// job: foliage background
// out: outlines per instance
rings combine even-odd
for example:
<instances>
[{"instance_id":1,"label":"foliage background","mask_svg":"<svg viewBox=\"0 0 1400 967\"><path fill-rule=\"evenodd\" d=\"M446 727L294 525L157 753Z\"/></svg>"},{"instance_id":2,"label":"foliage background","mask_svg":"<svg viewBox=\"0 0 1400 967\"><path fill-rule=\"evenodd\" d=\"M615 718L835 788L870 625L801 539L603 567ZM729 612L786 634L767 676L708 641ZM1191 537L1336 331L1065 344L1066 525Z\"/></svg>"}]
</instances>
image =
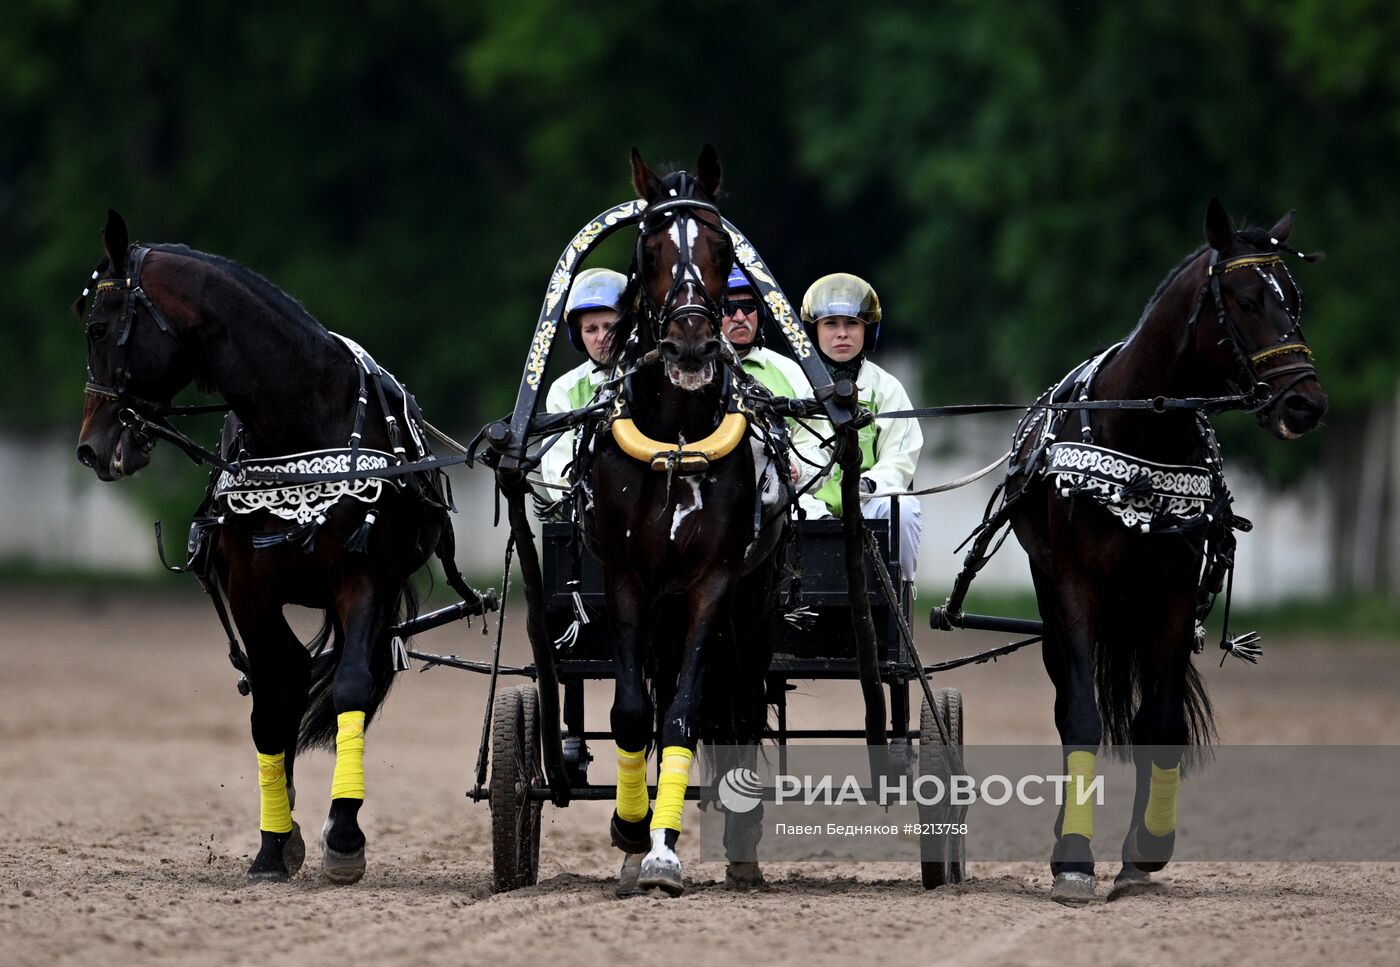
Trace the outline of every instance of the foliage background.
<instances>
[{"instance_id":1,"label":"foliage background","mask_svg":"<svg viewBox=\"0 0 1400 967\"><path fill-rule=\"evenodd\" d=\"M866 6L828 0L791 4L680 0L603 4L534 0L265 4L33 0L10 6L0 40L0 416L6 428L75 427L84 352L80 327L66 309L100 252L97 234L109 206L124 212L136 238L184 242L243 261L297 295L324 323L361 341L412 387L437 424L468 432L509 409L549 268L571 233L594 213L629 196L627 149L636 144L650 161L691 164L702 142L714 142L726 164L726 214L752 238L795 300L814 276L843 269L871 278L886 303L886 338L916 352L924 368L925 403L1029 398L1077 360L1128 331L1160 277L1199 242L1206 201L1218 194L1237 219L1267 225L1291 207L1300 210L1294 241L1331 258L1297 273L1309 299L1305 320L1341 430L1288 448L1272 446L1244 419L1225 421L1226 444L1281 482L1355 440L1344 428L1396 394L1400 337L1389 313L1399 301L1400 277L1391 264L1400 193L1394 173L1400 136L1400 6L1375 0L1230 0L1162 5L992 0Z\"/></svg>"}]
</instances>

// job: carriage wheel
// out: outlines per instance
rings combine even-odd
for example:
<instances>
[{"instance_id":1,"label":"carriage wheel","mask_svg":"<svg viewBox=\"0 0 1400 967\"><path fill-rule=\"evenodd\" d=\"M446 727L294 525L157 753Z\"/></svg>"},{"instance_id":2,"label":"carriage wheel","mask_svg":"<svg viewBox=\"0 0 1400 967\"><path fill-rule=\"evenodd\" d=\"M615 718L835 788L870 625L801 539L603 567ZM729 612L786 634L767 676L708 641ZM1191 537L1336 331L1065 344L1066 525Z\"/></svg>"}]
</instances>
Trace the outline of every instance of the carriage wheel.
<instances>
[{"instance_id":1,"label":"carriage wheel","mask_svg":"<svg viewBox=\"0 0 1400 967\"><path fill-rule=\"evenodd\" d=\"M498 893L537 883L541 802L530 798L529 791L540 779L538 699L533 685L502 689L497 695L493 712L490 783L494 886Z\"/></svg>"},{"instance_id":2,"label":"carriage wheel","mask_svg":"<svg viewBox=\"0 0 1400 967\"><path fill-rule=\"evenodd\" d=\"M962 760L963 740L963 703L960 691L954 688L934 689L936 713L942 722L949 741L956 748L956 758L949 756L944 748L937 722L934 718L935 710L924 700L921 707L919 757L921 775L937 775L947 787L954 772L954 762ZM942 885L964 882L965 877L965 837L960 835L921 837L921 871L924 888L932 889ZM920 822L960 823L965 819L966 807L920 807Z\"/></svg>"}]
</instances>

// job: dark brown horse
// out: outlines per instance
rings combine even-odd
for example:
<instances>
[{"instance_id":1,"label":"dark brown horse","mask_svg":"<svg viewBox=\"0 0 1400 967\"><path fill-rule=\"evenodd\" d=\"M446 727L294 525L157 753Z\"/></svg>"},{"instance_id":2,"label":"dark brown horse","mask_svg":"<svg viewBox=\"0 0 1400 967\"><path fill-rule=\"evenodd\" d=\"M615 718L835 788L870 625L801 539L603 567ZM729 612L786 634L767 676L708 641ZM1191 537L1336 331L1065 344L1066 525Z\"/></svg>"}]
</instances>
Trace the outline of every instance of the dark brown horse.
<instances>
[{"instance_id":1,"label":"dark brown horse","mask_svg":"<svg viewBox=\"0 0 1400 967\"><path fill-rule=\"evenodd\" d=\"M1007 483L1011 524L1028 555L1045 630L1043 661L1056 689L1055 715L1069 776L1094 777L1094 758L1103 742L1133 747L1138 785L1115 892L1143 888L1172 855L1183 747L1208 742L1213 732L1210 704L1192 658L1198 623L1233 560L1232 516L1212 430L1198 410L1183 408L1156 413L1107 409L1051 415L1037 409L1022 423ZM1270 229L1236 231L1219 201L1212 200L1205 217L1205 243L1163 280L1127 341L1067 377L1056 400L1106 400L1213 397L1255 391L1257 417L1278 439L1293 439L1316 428L1327 407L1301 328L1301 294L1284 265L1292 212ZM1072 787L1055 825L1054 897L1066 903L1086 902L1093 897L1092 802L1078 802Z\"/></svg>"},{"instance_id":2,"label":"dark brown horse","mask_svg":"<svg viewBox=\"0 0 1400 967\"><path fill-rule=\"evenodd\" d=\"M436 550L456 590L470 595L452 563L452 533L440 470L387 478L298 487L261 487L217 471L197 521L190 562L223 614L224 600L246 648L246 674L252 693L251 733L258 753L261 796L261 848L247 873L250 880L286 880L300 865L305 851L299 828L292 820L294 759L299 748L334 745L338 756L323 840L323 868L334 882L355 882L365 870L365 839L356 817L364 797L363 730L390 688L395 670L390 628L415 607L408 579ZM223 395L231 410L219 459L313 475L360 467L379 468L430 457L412 397L359 348L329 333L295 300L241 265L180 246L129 244L126 223L112 211L103 234L106 257L94 274L90 310L85 295L74 308L86 322L89 380L77 457L104 481L129 476L145 466L157 435L171 426L163 415L175 394L194 381ZM310 649L292 632L281 611L289 604L324 610L327 624Z\"/></svg>"},{"instance_id":3,"label":"dark brown horse","mask_svg":"<svg viewBox=\"0 0 1400 967\"><path fill-rule=\"evenodd\" d=\"M713 202L722 177L718 157L707 144L693 176L683 171L658 178L633 151L633 186L650 205L639 229L632 274L635 305L615 330L614 350L622 366L640 364L625 386L624 412L596 435L585 483L584 527L587 543L604 567L607 605L615 637L615 697L610 720L619 755L618 800L612 823L613 842L627 854L621 886L658 887L674 895L685 889L676 847L691 758L701 738L729 743L757 742L765 719L764 679L772 647L762 630L771 590L773 550L784 528L782 519L755 534L761 452L755 453L752 427L703 459L659 463L645 458L665 448L701 452L736 426L731 406L734 360L722 349L719 310L734 251ZM684 618L668 637L655 622L663 597L674 591L684 598ZM647 808L646 752L656 738L661 748L655 812ZM756 863L731 863L730 879L746 884L758 882Z\"/></svg>"}]
</instances>

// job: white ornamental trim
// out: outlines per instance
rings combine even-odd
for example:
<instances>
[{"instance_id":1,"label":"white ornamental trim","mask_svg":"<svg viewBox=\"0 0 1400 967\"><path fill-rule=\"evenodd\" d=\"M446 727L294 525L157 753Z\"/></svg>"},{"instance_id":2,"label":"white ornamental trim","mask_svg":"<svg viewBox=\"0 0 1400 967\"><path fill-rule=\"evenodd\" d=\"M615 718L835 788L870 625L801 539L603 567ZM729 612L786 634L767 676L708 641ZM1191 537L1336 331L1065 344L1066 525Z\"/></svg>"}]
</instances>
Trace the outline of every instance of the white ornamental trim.
<instances>
[{"instance_id":1,"label":"white ornamental trim","mask_svg":"<svg viewBox=\"0 0 1400 967\"><path fill-rule=\"evenodd\" d=\"M1123 521L1125 526L1147 530L1157 517L1164 515L1186 518L1197 517L1206 512L1213 494L1212 476L1205 468L1155 463L1089 444L1057 443L1049 448L1046 473L1061 492L1077 487ZM1152 485L1151 493L1132 497L1124 497L1124 486L1144 474L1148 474Z\"/></svg>"},{"instance_id":2,"label":"white ornamental trim","mask_svg":"<svg viewBox=\"0 0 1400 967\"><path fill-rule=\"evenodd\" d=\"M302 524L308 523L346 496L366 504L380 500L386 479L375 478L290 485L270 485L246 481L223 470L215 486L214 496L224 502L228 512L242 515L266 511L282 519ZM249 471L272 473L330 475L350 472L350 451L315 452L272 461L245 462L243 466ZM387 469L393 459L390 455L377 451L360 450L359 470Z\"/></svg>"}]
</instances>

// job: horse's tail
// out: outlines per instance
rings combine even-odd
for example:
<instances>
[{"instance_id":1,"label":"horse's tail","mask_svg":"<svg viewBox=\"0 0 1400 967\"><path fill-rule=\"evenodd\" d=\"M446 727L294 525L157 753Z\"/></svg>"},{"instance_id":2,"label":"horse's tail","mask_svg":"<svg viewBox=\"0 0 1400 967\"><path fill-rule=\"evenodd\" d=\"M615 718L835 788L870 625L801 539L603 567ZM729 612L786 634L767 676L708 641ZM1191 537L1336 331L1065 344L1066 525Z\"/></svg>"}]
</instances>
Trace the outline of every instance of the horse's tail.
<instances>
[{"instance_id":1,"label":"horse's tail","mask_svg":"<svg viewBox=\"0 0 1400 967\"><path fill-rule=\"evenodd\" d=\"M1103 732L1104 746L1125 755L1132 744L1132 721L1141 700L1141 663L1137 648L1118 639L1101 640L1096 648L1095 669L1097 701ZM1204 682L1192 658L1188 656L1183 699L1187 731L1186 741L1189 746L1205 748L1217 740L1213 707Z\"/></svg>"},{"instance_id":2,"label":"horse's tail","mask_svg":"<svg viewBox=\"0 0 1400 967\"><path fill-rule=\"evenodd\" d=\"M337 728L337 714L334 701L333 686L334 674L343 653L343 629L331 613L327 612L326 623L312 644L312 652L325 651L321 657L313 659L308 703L300 726L297 747L299 752L316 747L334 751ZM391 688L396 676L392 627L417 617L419 600L417 592L411 581L405 583L392 617L378 630L369 650L371 693L365 720L367 728ZM332 634L333 638L328 649L321 648Z\"/></svg>"}]
</instances>

